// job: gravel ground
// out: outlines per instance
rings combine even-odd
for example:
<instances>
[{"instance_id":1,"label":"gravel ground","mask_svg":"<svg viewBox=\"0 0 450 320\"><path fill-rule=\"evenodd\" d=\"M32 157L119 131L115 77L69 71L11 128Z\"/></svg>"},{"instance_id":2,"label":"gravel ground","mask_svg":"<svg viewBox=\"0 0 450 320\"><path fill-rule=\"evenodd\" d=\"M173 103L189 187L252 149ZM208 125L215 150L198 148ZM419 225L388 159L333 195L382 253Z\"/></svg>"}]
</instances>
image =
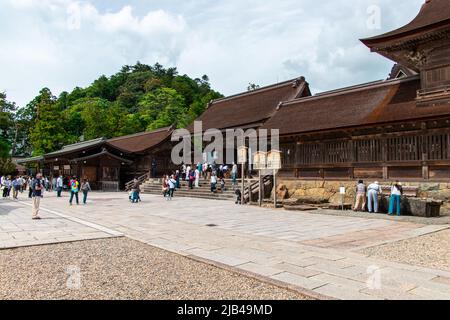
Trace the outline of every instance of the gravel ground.
<instances>
[{"instance_id":1,"label":"gravel ground","mask_svg":"<svg viewBox=\"0 0 450 320\"><path fill-rule=\"evenodd\" d=\"M363 254L367 254L371 256L397 262L399 262L413 265L450 271L450 231L449 229L436 233L427 235L386 245L366 249L362 251Z\"/></svg>"},{"instance_id":2,"label":"gravel ground","mask_svg":"<svg viewBox=\"0 0 450 320\"><path fill-rule=\"evenodd\" d=\"M16 249L0 250L0 299L29 300L41 299L48 300L58 299L103 300L127 299L150 300L177 300L181 299L198 300L228 300L232 299L267 300L304 300L308 298L297 293L270 285L250 278L201 263L125 238L77 242ZM69 277L68 268L81 271L80 276ZM76 284L81 283L80 289L69 289L67 284Z\"/></svg>"}]
</instances>

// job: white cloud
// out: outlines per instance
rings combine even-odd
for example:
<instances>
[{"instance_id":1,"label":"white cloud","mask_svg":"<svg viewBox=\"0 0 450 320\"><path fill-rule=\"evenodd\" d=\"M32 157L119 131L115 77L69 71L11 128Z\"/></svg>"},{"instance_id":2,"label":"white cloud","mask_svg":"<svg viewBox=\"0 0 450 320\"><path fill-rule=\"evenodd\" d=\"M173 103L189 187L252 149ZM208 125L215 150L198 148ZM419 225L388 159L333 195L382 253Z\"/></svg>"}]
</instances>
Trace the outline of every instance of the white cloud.
<instances>
[{"instance_id":1,"label":"white cloud","mask_svg":"<svg viewBox=\"0 0 450 320\"><path fill-rule=\"evenodd\" d=\"M375 35L405 24L415 16L424 0L400 0L393 3L388 0L345 0L321 2L310 0L272 0L268 1L248 0L244 1L236 0L211 1L205 0L169 0L162 2L135 0L107 2L96 0L83 1L63 0L1 0L0 19L0 90L6 90L10 99L24 105L34 97L42 87L48 86L56 94L74 87L88 85L102 74L110 75L118 71L122 65L133 64L138 60L149 65L158 62L170 66L177 66L181 72L197 77L207 73L211 77L213 86L227 95L244 90L249 81L264 85L298 76L304 75L315 90L325 90L385 77L392 63L372 53L359 42L358 38ZM381 9L380 30L368 29L369 7L376 5Z\"/></svg>"}]
</instances>

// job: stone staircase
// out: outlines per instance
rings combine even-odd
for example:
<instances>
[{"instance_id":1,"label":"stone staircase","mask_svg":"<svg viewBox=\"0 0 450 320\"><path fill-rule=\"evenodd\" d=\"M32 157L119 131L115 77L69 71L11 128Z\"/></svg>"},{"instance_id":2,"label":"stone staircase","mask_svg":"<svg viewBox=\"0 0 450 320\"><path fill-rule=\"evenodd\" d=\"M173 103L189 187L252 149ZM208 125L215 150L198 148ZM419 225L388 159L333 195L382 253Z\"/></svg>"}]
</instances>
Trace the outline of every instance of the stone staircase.
<instances>
[{"instance_id":1,"label":"stone staircase","mask_svg":"<svg viewBox=\"0 0 450 320\"><path fill-rule=\"evenodd\" d=\"M211 187L209 182L205 180L200 180L199 188L195 188L191 190L188 187L188 182L184 181L181 182L181 188L176 190L173 197L187 197L205 199L217 200L236 201L235 189L232 185L232 180L226 180L226 190L220 190L220 185L218 185L217 193L211 193ZM160 179L149 179L141 185L141 192L145 194L160 195L162 196L162 183Z\"/></svg>"}]
</instances>

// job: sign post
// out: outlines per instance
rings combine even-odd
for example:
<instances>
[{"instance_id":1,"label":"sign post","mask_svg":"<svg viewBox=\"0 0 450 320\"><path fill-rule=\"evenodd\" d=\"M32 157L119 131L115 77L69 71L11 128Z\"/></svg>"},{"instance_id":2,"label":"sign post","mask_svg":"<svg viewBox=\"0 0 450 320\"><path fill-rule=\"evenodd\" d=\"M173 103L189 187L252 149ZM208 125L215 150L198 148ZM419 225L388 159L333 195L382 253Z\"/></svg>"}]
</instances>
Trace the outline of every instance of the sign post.
<instances>
[{"instance_id":1,"label":"sign post","mask_svg":"<svg viewBox=\"0 0 450 320\"><path fill-rule=\"evenodd\" d=\"M343 212L344 210L344 203L346 191L346 188L344 187L340 187L341 203L341 207Z\"/></svg>"},{"instance_id":2,"label":"sign post","mask_svg":"<svg viewBox=\"0 0 450 320\"><path fill-rule=\"evenodd\" d=\"M267 155L265 152L259 151L255 154L254 159L254 168L258 170L259 174L259 206L261 207L263 202L264 188L262 178L262 171L266 169L267 163Z\"/></svg>"},{"instance_id":3,"label":"sign post","mask_svg":"<svg viewBox=\"0 0 450 320\"><path fill-rule=\"evenodd\" d=\"M277 207L277 173L281 168L281 151L275 150L273 150L268 153L267 160L267 169L272 170L273 170L274 184L274 205L276 209Z\"/></svg>"},{"instance_id":4,"label":"sign post","mask_svg":"<svg viewBox=\"0 0 450 320\"><path fill-rule=\"evenodd\" d=\"M242 181L241 192L241 205L244 205L245 203L245 199L244 195L245 189L245 165L247 161L247 154L248 148L244 146L242 146L238 148L238 163L241 164L242 172L241 171L242 176L241 177ZM251 191L249 189L249 197Z\"/></svg>"}]
</instances>

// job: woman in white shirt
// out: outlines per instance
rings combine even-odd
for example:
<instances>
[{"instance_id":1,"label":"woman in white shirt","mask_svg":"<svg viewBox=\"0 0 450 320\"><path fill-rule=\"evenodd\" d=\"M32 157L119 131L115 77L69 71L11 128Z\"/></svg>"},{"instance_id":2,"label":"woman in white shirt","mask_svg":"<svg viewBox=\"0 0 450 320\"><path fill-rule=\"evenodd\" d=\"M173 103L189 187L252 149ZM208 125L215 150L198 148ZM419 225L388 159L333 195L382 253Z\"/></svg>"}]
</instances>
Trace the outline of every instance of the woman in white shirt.
<instances>
[{"instance_id":1,"label":"woman in white shirt","mask_svg":"<svg viewBox=\"0 0 450 320\"><path fill-rule=\"evenodd\" d=\"M403 191L402 184L398 181L396 181L393 185L391 189L391 193L389 209L389 215L393 215L394 211L394 207L396 207L396 210L397 216L401 216L401 197L403 193Z\"/></svg>"}]
</instances>

